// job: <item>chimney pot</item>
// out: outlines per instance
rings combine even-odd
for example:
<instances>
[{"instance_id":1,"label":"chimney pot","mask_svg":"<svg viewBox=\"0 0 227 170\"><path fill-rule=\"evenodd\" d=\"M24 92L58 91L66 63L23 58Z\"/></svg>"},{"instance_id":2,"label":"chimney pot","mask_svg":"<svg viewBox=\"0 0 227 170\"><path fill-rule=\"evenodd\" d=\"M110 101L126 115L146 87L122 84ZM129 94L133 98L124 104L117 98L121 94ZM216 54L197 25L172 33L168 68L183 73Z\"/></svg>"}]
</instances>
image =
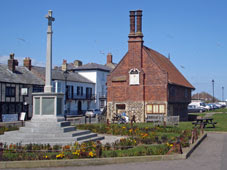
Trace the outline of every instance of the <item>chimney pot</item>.
<instances>
[{"instance_id":1,"label":"chimney pot","mask_svg":"<svg viewBox=\"0 0 227 170\"><path fill-rule=\"evenodd\" d=\"M16 54L12 53L10 55L10 59L14 59L14 55Z\"/></svg>"}]
</instances>

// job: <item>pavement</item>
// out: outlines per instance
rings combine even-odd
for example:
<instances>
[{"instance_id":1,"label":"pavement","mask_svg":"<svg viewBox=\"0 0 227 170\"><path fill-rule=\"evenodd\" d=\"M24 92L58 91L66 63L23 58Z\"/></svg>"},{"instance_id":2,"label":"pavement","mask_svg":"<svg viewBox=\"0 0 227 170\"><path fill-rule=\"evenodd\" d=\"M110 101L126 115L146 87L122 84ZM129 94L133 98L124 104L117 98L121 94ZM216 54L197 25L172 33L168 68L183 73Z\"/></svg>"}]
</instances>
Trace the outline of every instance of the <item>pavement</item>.
<instances>
[{"instance_id":1,"label":"pavement","mask_svg":"<svg viewBox=\"0 0 227 170\"><path fill-rule=\"evenodd\" d=\"M130 163L120 164L100 165L96 166L70 167L36 168L31 169L34 170L62 170L60 169L69 170L75 170L73 169L80 170L117 170L115 169L136 170L140 169L147 170L152 170L150 169L159 170L193 170L197 169L202 170L227 170L227 133L215 133L211 132L213 133L208 133L208 136L202 143L191 155L188 159L184 160L174 160L158 161L138 163ZM28 170L26 169L17 169L20 170Z\"/></svg>"}]
</instances>

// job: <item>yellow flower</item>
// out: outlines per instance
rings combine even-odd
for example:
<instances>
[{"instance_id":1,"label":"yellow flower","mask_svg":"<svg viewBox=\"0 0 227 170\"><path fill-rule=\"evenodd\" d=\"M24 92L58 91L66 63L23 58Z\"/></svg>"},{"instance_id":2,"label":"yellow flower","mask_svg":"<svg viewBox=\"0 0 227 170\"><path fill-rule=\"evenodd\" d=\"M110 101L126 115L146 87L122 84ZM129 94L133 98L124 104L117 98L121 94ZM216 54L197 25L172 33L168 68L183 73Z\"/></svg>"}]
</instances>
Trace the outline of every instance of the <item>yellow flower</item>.
<instances>
[{"instance_id":1,"label":"yellow flower","mask_svg":"<svg viewBox=\"0 0 227 170\"><path fill-rule=\"evenodd\" d=\"M73 152L73 155L79 156L80 154L80 150L75 150L77 151Z\"/></svg>"},{"instance_id":2,"label":"yellow flower","mask_svg":"<svg viewBox=\"0 0 227 170\"><path fill-rule=\"evenodd\" d=\"M64 158L64 153L59 153L61 154L56 155L56 158Z\"/></svg>"},{"instance_id":3,"label":"yellow flower","mask_svg":"<svg viewBox=\"0 0 227 170\"><path fill-rule=\"evenodd\" d=\"M168 145L171 147L173 147L173 144Z\"/></svg>"},{"instance_id":4,"label":"yellow flower","mask_svg":"<svg viewBox=\"0 0 227 170\"><path fill-rule=\"evenodd\" d=\"M125 129L127 127L124 126L121 128Z\"/></svg>"},{"instance_id":5,"label":"yellow flower","mask_svg":"<svg viewBox=\"0 0 227 170\"><path fill-rule=\"evenodd\" d=\"M93 152L89 152L89 157L94 157L94 153Z\"/></svg>"},{"instance_id":6,"label":"yellow flower","mask_svg":"<svg viewBox=\"0 0 227 170\"><path fill-rule=\"evenodd\" d=\"M133 130L131 129L129 130L130 134Z\"/></svg>"}]
</instances>

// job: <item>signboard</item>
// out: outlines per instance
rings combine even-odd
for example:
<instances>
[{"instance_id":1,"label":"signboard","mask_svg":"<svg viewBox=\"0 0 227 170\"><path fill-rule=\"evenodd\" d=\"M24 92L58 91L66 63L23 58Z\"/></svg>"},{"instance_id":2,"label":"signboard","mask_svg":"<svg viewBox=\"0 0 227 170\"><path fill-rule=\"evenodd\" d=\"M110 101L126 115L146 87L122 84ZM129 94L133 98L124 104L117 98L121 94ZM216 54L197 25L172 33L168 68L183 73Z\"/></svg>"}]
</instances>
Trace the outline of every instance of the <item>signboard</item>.
<instances>
[{"instance_id":1,"label":"signboard","mask_svg":"<svg viewBox=\"0 0 227 170\"><path fill-rule=\"evenodd\" d=\"M132 85L139 85L139 73L140 71L138 69L134 68L135 69L131 69L129 72L129 84Z\"/></svg>"},{"instance_id":2,"label":"signboard","mask_svg":"<svg viewBox=\"0 0 227 170\"><path fill-rule=\"evenodd\" d=\"M20 117L20 119L18 120L24 121L25 120L26 112L21 112Z\"/></svg>"},{"instance_id":3,"label":"signboard","mask_svg":"<svg viewBox=\"0 0 227 170\"><path fill-rule=\"evenodd\" d=\"M18 114L2 114L2 121L5 122L11 122L18 121Z\"/></svg>"},{"instance_id":4,"label":"signboard","mask_svg":"<svg viewBox=\"0 0 227 170\"><path fill-rule=\"evenodd\" d=\"M28 95L28 88L21 88L21 95Z\"/></svg>"}]
</instances>

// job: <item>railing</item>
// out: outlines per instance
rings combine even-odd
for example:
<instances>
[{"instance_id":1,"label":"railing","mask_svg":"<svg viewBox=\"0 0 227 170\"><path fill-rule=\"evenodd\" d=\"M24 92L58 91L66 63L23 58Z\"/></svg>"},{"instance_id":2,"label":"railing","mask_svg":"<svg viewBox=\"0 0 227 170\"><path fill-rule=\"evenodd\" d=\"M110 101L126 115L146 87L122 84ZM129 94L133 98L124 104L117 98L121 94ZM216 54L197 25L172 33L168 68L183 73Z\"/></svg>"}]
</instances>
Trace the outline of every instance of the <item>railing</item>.
<instances>
[{"instance_id":1,"label":"railing","mask_svg":"<svg viewBox=\"0 0 227 170\"><path fill-rule=\"evenodd\" d=\"M68 96L68 99L81 100L95 100L95 94L79 94L75 93L71 96ZM69 98L70 97L72 98Z\"/></svg>"},{"instance_id":2,"label":"railing","mask_svg":"<svg viewBox=\"0 0 227 170\"><path fill-rule=\"evenodd\" d=\"M107 98L107 93L99 93L98 92L99 98Z\"/></svg>"}]
</instances>

